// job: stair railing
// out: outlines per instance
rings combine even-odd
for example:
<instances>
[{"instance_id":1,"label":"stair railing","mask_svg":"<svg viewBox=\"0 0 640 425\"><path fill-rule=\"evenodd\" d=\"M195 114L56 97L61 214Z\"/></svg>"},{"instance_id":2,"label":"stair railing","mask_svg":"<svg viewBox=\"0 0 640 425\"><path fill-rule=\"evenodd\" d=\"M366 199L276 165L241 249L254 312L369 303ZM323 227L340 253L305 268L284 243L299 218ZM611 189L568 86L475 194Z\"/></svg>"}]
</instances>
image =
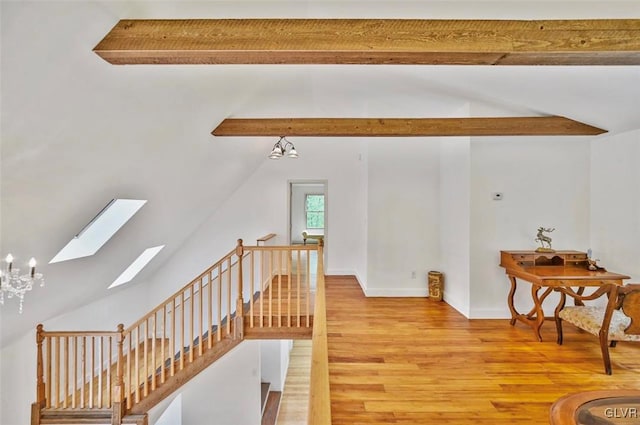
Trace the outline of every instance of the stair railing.
<instances>
[{"instance_id":1,"label":"stair railing","mask_svg":"<svg viewBox=\"0 0 640 425\"><path fill-rule=\"evenodd\" d=\"M123 326L119 325L117 331L110 332L96 331L74 332L48 332L43 330L41 323L36 330L37 356L37 399L35 404L39 407L51 410L72 409L111 410L122 402L122 383L118 372L122 364L122 336Z\"/></svg>"},{"instance_id":2,"label":"stair railing","mask_svg":"<svg viewBox=\"0 0 640 425\"><path fill-rule=\"evenodd\" d=\"M314 278L316 271L312 264L313 260L311 253L318 250L316 246L299 246L244 246L245 257L243 261L246 278L248 318L247 329L259 329L263 330L285 328L308 328L312 326Z\"/></svg>"},{"instance_id":3,"label":"stair railing","mask_svg":"<svg viewBox=\"0 0 640 425\"><path fill-rule=\"evenodd\" d=\"M224 339L237 338L242 336L236 334L241 328L242 324L234 323L237 306L242 304L241 286L242 264L238 259L242 257L242 241L239 239L237 247L143 317L124 330L123 336L125 356L123 379L125 383L126 404L127 410L144 399L160 385L196 361L208 350Z\"/></svg>"},{"instance_id":4,"label":"stair railing","mask_svg":"<svg viewBox=\"0 0 640 425\"><path fill-rule=\"evenodd\" d=\"M330 393L328 358L327 332L326 315L326 304L323 256L323 243L321 240L318 248L317 281L315 301L313 330L312 343L312 352L309 395L308 422L309 425L331 425L332 420L331 416Z\"/></svg>"},{"instance_id":5,"label":"stair railing","mask_svg":"<svg viewBox=\"0 0 640 425\"><path fill-rule=\"evenodd\" d=\"M313 324L312 278L316 267L312 267L311 252L318 250L317 246L244 246L240 238L236 247L222 258L143 317L125 329L121 324L114 332L47 332L38 324L36 337L37 347L37 399L31 410L112 410L114 417L121 418L137 404L149 397L157 388L195 362L222 341L238 341L244 339L244 329L278 330L284 328L310 328ZM319 249L318 281L323 276Z\"/></svg>"}]
</instances>

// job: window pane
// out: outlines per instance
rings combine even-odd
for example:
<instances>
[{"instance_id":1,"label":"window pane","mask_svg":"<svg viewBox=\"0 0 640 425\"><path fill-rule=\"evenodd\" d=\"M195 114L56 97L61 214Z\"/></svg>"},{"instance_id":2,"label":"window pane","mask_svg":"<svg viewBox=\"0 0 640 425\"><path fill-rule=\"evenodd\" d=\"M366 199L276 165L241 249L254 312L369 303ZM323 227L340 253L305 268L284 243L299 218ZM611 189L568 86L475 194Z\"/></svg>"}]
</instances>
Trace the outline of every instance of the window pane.
<instances>
[{"instance_id":1,"label":"window pane","mask_svg":"<svg viewBox=\"0 0 640 425\"><path fill-rule=\"evenodd\" d=\"M319 229L324 228L324 212L307 212L307 224L306 228L315 228Z\"/></svg>"},{"instance_id":2,"label":"window pane","mask_svg":"<svg viewBox=\"0 0 640 425\"><path fill-rule=\"evenodd\" d=\"M306 211L310 211L323 212L324 210L324 195L306 195Z\"/></svg>"}]
</instances>

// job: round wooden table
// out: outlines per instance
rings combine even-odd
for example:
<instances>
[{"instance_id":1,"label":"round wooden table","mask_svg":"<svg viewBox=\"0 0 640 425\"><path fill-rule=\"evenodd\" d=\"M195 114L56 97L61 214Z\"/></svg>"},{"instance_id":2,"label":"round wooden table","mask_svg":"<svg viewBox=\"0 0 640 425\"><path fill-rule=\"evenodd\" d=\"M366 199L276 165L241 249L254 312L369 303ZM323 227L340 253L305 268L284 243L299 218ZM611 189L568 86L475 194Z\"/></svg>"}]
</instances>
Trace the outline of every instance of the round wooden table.
<instances>
[{"instance_id":1,"label":"round wooden table","mask_svg":"<svg viewBox=\"0 0 640 425\"><path fill-rule=\"evenodd\" d=\"M640 390L601 390L576 393L567 395L557 400L552 406L550 412L550 425L625 425L640 424Z\"/></svg>"}]
</instances>

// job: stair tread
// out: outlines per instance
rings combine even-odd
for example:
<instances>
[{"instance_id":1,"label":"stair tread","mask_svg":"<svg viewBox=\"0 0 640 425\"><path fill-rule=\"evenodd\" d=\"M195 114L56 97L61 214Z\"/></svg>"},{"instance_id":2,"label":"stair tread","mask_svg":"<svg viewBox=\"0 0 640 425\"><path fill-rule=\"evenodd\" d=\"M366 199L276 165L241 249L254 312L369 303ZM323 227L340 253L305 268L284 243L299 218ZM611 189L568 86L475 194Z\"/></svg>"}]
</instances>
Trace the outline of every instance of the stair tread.
<instances>
[{"instance_id":1,"label":"stair tread","mask_svg":"<svg viewBox=\"0 0 640 425\"><path fill-rule=\"evenodd\" d=\"M277 418L279 410L282 392L278 391L270 391L267 399L266 406L262 418L261 425L275 425Z\"/></svg>"},{"instance_id":2,"label":"stair tread","mask_svg":"<svg viewBox=\"0 0 640 425\"><path fill-rule=\"evenodd\" d=\"M269 393L270 387L270 383L266 382L262 382L261 385L261 413L264 414L264 412L266 405L267 400Z\"/></svg>"}]
</instances>

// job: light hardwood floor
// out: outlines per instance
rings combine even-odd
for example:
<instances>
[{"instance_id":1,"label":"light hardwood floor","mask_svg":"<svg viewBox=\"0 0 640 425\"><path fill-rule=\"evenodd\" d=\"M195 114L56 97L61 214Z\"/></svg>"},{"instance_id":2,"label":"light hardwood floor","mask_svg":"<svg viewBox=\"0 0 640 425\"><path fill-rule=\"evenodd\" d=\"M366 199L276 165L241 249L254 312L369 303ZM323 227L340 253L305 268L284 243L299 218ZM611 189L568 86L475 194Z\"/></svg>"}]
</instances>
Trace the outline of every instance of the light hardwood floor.
<instances>
[{"instance_id":1,"label":"light hardwood floor","mask_svg":"<svg viewBox=\"0 0 640 425\"><path fill-rule=\"evenodd\" d=\"M567 393L598 389L640 389L640 344L620 343L612 350L613 376L605 376L597 338L566 325L564 346L557 346L554 322L545 323L542 330L543 342L537 342L529 328L522 325L510 326L508 320L468 320L444 302L436 302L423 298L366 298L353 277L326 276L329 361L333 425L382 424L454 424L459 425L548 424L549 408L555 400ZM505 277L505 304L508 289Z\"/></svg>"},{"instance_id":2,"label":"light hardwood floor","mask_svg":"<svg viewBox=\"0 0 640 425\"><path fill-rule=\"evenodd\" d=\"M311 340L295 340L290 355L290 360L279 412L277 420L277 425L306 425L309 400L309 390L311 359Z\"/></svg>"}]
</instances>

